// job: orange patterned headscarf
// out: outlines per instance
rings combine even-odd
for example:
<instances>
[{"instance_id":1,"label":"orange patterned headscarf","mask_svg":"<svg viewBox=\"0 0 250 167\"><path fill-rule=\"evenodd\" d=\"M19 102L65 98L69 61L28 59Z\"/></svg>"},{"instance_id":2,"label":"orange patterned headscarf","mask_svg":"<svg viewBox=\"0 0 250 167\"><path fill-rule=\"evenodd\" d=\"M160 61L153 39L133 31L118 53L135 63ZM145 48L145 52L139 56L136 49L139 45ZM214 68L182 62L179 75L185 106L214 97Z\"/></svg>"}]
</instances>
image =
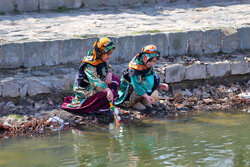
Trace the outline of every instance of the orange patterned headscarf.
<instances>
[{"instance_id":1,"label":"orange patterned headscarf","mask_svg":"<svg viewBox=\"0 0 250 167\"><path fill-rule=\"evenodd\" d=\"M106 37L96 40L93 46L93 49L88 52L87 57L86 55L82 61L83 64L85 62L95 66L100 64L101 62L102 64L102 57L112 49L116 47L115 46L113 42L109 38Z\"/></svg>"},{"instance_id":2,"label":"orange patterned headscarf","mask_svg":"<svg viewBox=\"0 0 250 167\"><path fill-rule=\"evenodd\" d=\"M148 67L146 65L147 62L154 57L156 57L158 59L160 57L160 53L155 45L148 45L143 48L142 47L142 52L138 54L130 61L129 66L130 69L139 70L139 71L146 70Z\"/></svg>"}]
</instances>

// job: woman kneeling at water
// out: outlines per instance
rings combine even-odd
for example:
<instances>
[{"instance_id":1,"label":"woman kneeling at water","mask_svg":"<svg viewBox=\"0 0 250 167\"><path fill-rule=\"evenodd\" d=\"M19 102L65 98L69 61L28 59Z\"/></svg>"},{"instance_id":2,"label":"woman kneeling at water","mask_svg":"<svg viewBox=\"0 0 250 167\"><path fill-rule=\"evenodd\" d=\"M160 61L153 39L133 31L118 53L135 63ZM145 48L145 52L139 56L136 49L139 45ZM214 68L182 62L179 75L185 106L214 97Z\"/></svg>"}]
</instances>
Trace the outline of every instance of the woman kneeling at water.
<instances>
[{"instance_id":1,"label":"woman kneeling at water","mask_svg":"<svg viewBox=\"0 0 250 167\"><path fill-rule=\"evenodd\" d=\"M114 75L113 71L111 67L107 62L110 58L115 48L114 43L110 39L105 37L97 40L94 44L92 50L88 52L87 56L82 60L82 64L80 66L78 74L77 74L73 88L75 95L74 97L66 97L62 106L62 108L68 111L82 113L96 111L102 112L105 111L109 111L109 101L115 101L118 97L118 89L120 84L120 80L118 76Z\"/></svg>"},{"instance_id":2,"label":"woman kneeling at water","mask_svg":"<svg viewBox=\"0 0 250 167\"><path fill-rule=\"evenodd\" d=\"M154 65L160 57L160 53L155 45L149 45L143 48L142 47L142 52L138 54L131 60L129 64L129 68L125 71L121 79L121 83L119 91L118 90L119 98L115 104L117 105L119 104L127 108L132 107L136 109L141 110L146 109L146 107L152 107L152 104L155 100L150 96L158 87L164 90L168 90L168 85L160 82L160 78L155 74L153 67Z\"/></svg>"}]
</instances>

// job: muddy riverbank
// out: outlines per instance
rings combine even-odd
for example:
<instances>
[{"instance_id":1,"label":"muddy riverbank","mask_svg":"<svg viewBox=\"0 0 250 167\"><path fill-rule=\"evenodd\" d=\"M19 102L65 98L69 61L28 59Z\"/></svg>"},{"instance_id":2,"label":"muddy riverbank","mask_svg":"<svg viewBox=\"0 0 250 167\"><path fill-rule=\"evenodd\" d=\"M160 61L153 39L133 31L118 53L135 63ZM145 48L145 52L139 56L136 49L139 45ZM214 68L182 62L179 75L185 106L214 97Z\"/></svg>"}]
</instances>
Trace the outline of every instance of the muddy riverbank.
<instances>
[{"instance_id":1,"label":"muddy riverbank","mask_svg":"<svg viewBox=\"0 0 250 167\"><path fill-rule=\"evenodd\" d=\"M164 119L176 119L183 116L201 111L221 111L232 112L236 111L241 112L250 113L250 80L245 82L234 82L227 84L219 84L209 83L209 81L202 83L195 87L191 88L176 89L171 83L169 92L159 92L159 101L154 104L152 108L148 108L143 111L139 111L132 109L126 109L118 106L122 124L128 124L132 122L148 119L154 117L158 117ZM101 124L108 124L113 121L109 113L93 113L77 114L66 112L60 108L64 96L73 94L69 92L67 93L45 95L31 99L31 98L24 99L17 104L10 101L0 103L1 116L0 121L0 137L28 136L43 135L48 135L70 127L83 127Z\"/></svg>"}]
</instances>

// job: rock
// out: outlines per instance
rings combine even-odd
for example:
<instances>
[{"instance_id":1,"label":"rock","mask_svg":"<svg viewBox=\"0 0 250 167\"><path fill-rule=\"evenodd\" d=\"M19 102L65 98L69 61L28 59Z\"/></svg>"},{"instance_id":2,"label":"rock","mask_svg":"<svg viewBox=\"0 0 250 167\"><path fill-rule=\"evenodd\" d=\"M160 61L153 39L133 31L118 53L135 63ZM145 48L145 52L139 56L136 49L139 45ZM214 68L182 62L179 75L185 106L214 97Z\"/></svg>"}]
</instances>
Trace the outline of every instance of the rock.
<instances>
[{"instance_id":1,"label":"rock","mask_svg":"<svg viewBox=\"0 0 250 167\"><path fill-rule=\"evenodd\" d=\"M33 105L34 104L34 100L33 100L29 98L28 97L27 102L28 104Z\"/></svg>"},{"instance_id":2,"label":"rock","mask_svg":"<svg viewBox=\"0 0 250 167\"><path fill-rule=\"evenodd\" d=\"M243 74L247 74L248 72L249 67L248 66L248 62L242 61L240 62L232 62L231 67L231 73L232 75Z\"/></svg>"},{"instance_id":3,"label":"rock","mask_svg":"<svg viewBox=\"0 0 250 167\"><path fill-rule=\"evenodd\" d=\"M250 93L241 93L237 95L239 97L243 99L250 99Z\"/></svg>"},{"instance_id":4,"label":"rock","mask_svg":"<svg viewBox=\"0 0 250 167\"><path fill-rule=\"evenodd\" d=\"M32 77L27 79L28 89L28 95L33 96L39 94L45 93L49 93L51 92L49 82L41 78L38 78Z\"/></svg>"},{"instance_id":5,"label":"rock","mask_svg":"<svg viewBox=\"0 0 250 167\"><path fill-rule=\"evenodd\" d=\"M165 103L165 100L160 100L159 102L163 104Z\"/></svg>"},{"instance_id":6,"label":"rock","mask_svg":"<svg viewBox=\"0 0 250 167\"><path fill-rule=\"evenodd\" d=\"M201 91L198 89L193 89L193 93L196 98L199 99L200 99L201 95Z\"/></svg>"},{"instance_id":7,"label":"rock","mask_svg":"<svg viewBox=\"0 0 250 167\"><path fill-rule=\"evenodd\" d=\"M207 104L212 103L214 101L212 99L208 98L207 99L203 99L203 102Z\"/></svg>"},{"instance_id":8,"label":"rock","mask_svg":"<svg viewBox=\"0 0 250 167\"><path fill-rule=\"evenodd\" d=\"M25 97L27 95L28 85L26 83L22 88L21 87L19 92L21 96L21 97Z\"/></svg>"},{"instance_id":9,"label":"rock","mask_svg":"<svg viewBox=\"0 0 250 167\"><path fill-rule=\"evenodd\" d=\"M183 96L187 97L190 97L194 95L187 89L184 90L186 91L182 91L180 92Z\"/></svg>"},{"instance_id":10,"label":"rock","mask_svg":"<svg viewBox=\"0 0 250 167\"><path fill-rule=\"evenodd\" d=\"M176 109L179 111L191 111L186 107L177 107Z\"/></svg>"},{"instance_id":11,"label":"rock","mask_svg":"<svg viewBox=\"0 0 250 167\"><path fill-rule=\"evenodd\" d=\"M160 102L158 101L154 102L153 105L156 105L154 106L158 107L160 106Z\"/></svg>"},{"instance_id":12,"label":"rock","mask_svg":"<svg viewBox=\"0 0 250 167\"><path fill-rule=\"evenodd\" d=\"M207 76L206 65L198 63L194 63L194 64L187 66L185 70L185 79L190 80L200 79L204 79L208 77Z\"/></svg>"},{"instance_id":13,"label":"rock","mask_svg":"<svg viewBox=\"0 0 250 167\"><path fill-rule=\"evenodd\" d=\"M210 94L206 92L203 92L202 94L202 98L206 98L210 97Z\"/></svg>"},{"instance_id":14,"label":"rock","mask_svg":"<svg viewBox=\"0 0 250 167\"><path fill-rule=\"evenodd\" d=\"M7 108L5 109L15 108L16 107L14 103L12 102L7 102L5 106Z\"/></svg>"},{"instance_id":15,"label":"rock","mask_svg":"<svg viewBox=\"0 0 250 167\"><path fill-rule=\"evenodd\" d=\"M170 65L165 68L165 82L168 83L175 82L179 82L183 80L184 80L185 76L185 67L183 65L177 64L173 64L175 65Z\"/></svg>"},{"instance_id":16,"label":"rock","mask_svg":"<svg viewBox=\"0 0 250 167\"><path fill-rule=\"evenodd\" d=\"M247 85L250 85L250 79L247 83Z\"/></svg>"},{"instance_id":17,"label":"rock","mask_svg":"<svg viewBox=\"0 0 250 167\"><path fill-rule=\"evenodd\" d=\"M0 112L5 105L5 102L1 102L0 105Z\"/></svg>"},{"instance_id":18,"label":"rock","mask_svg":"<svg viewBox=\"0 0 250 167\"><path fill-rule=\"evenodd\" d=\"M223 61L225 62L220 62L212 63L207 65L207 73L209 77L223 77L227 75L225 74L229 74L231 70L230 66L230 62L228 61Z\"/></svg>"},{"instance_id":19,"label":"rock","mask_svg":"<svg viewBox=\"0 0 250 167\"><path fill-rule=\"evenodd\" d=\"M16 79L12 77L7 77L9 78L6 78L0 81L0 82L2 85L2 96L5 97L9 96L10 97L18 97L20 95L19 90L22 85L22 83L21 83Z\"/></svg>"}]
</instances>

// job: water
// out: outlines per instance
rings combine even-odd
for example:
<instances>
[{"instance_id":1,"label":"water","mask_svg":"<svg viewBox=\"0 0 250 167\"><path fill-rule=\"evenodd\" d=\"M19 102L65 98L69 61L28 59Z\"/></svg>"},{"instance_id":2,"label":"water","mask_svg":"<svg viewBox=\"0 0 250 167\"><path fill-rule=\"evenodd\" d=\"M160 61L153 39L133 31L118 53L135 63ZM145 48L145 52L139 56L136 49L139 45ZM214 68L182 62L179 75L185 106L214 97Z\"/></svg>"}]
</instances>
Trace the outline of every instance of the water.
<instances>
[{"instance_id":1,"label":"water","mask_svg":"<svg viewBox=\"0 0 250 167\"><path fill-rule=\"evenodd\" d=\"M154 120L148 120L136 125L126 126L116 130L112 126L106 127L93 127L85 129L81 131L74 130L50 137L27 138L5 139L1 139L0 150L0 167L7 167L72 167L76 166L87 167L150 167L173 166L216 166L220 167L231 166L250 166L250 114L235 114L217 113L213 113L208 113L183 119L178 121Z\"/></svg>"}]
</instances>

